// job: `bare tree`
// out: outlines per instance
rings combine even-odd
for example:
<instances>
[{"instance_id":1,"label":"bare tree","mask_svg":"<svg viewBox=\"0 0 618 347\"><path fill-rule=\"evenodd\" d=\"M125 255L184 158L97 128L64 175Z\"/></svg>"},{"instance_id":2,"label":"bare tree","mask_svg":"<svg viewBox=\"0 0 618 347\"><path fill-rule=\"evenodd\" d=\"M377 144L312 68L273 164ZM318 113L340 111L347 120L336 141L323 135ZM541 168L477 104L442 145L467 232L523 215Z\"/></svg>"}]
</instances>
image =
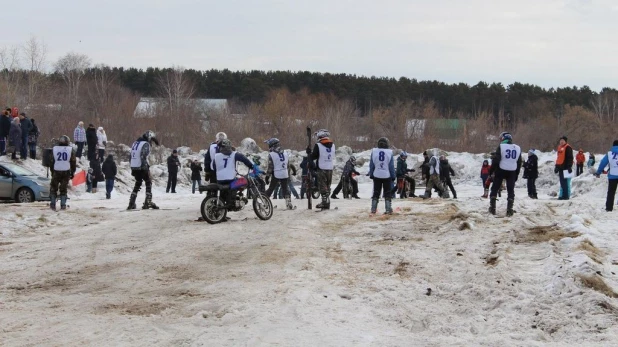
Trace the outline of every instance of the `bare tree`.
<instances>
[{"instance_id":1,"label":"bare tree","mask_svg":"<svg viewBox=\"0 0 618 347\"><path fill-rule=\"evenodd\" d=\"M17 92L19 88L22 77L19 55L20 51L19 47L16 46L12 47L4 47L0 48L0 94L5 95L5 104L17 104Z\"/></svg>"},{"instance_id":2,"label":"bare tree","mask_svg":"<svg viewBox=\"0 0 618 347\"><path fill-rule=\"evenodd\" d=\"M31 36L29 40L23 45L23 52L28 68L27 78L28 80L28 104L33 103L41 83L45 81L44 67L47 53L47 47L44 42L41 41L34 36Z\"/></svg>"},{"instance_id":3,"label":"bare tree","mask_svg":"<svg viewBox=\"0 0 618 347\"><path fill-rule=\"evenodd\" d=\"M69 100L70 98L72 106L77 106L79 99L78 99L80 83L85 73L85 71L91 64L91 60L87 55L70 52L58 60L55 64L55 71L61 75L68 88Z\"/></svg>"},{"instance_id":4,"label":"bare tree","mask_svg":"<svg viewBox=\"0 0 618 347\"><path fill-rule=\"evenodd\" d=\"M187 136L194 136L201 132L200 119L196 105L196 100L192 100L195 90L195 84L187 78L184 67L175 66L160 75L157 80L161 96L166 99L163 118L171 122L166 123L165 129L169 137L174 139L179 145L187 145L189 140ZM166 122L157 122L162 124Z\"/></svg>"}]
</instances>

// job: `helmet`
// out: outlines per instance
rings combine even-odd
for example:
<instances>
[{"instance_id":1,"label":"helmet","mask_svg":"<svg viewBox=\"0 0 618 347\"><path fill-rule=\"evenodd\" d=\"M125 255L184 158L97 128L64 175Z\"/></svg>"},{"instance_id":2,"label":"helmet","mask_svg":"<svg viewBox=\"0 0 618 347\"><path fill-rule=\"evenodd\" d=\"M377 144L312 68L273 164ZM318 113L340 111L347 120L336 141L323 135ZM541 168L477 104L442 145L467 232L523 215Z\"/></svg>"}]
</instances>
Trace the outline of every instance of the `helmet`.
<instances>
[{"instance_id":1,"label":"helmet","mask_svg":"<svg viewBox=\"0 0 618 347\"><path fill-rule=\"evenodd\" d=\"M408 155L409 154L405 151L403 151L400 153L400 157L407 157Z\"/></svg>"},{"instance_id":2,"label":"helmet","mask_svg":"<svg viewBox=\"0 0 618 347\"><path fill-rule=\"evenodd\" d=\"M318 140L319 139L330 137L330 132L326 129L321 129L317 131L316 130L315 134Z\"/></svg>"},{"instance_id":3,"label":"helmet","mask_svg":"<svg viewBox=\"0 0 618 347\"><path fill-rule=\"evenodd\" d=\"M378 148L382 148L384 149L389 148L389 142L388 138L384 137L382 137L378 140L377 144Z\"/></svg>"},{"instance_id":4,"label":"helmet","mask_svg":"<svg viewBox=\"0 0 618 347\"><path fill-rule=\"evenodd\" d=\"M500 141L502 141L507 140L512 141L512 135L508 132L502 132L500 135Z\"/></svg>"},{"instance_id":5,"label":"helmet","mask_svg":"<svg viewBox=\"0 0 618 347\"><path fill-rule=\"evenodd\" d=\"M220 153L224 154L225 155L229 155L233 152L232 145L231 141L228 139L224 139L220 141L219 147Z\"/></svg>"},{"instance_id":6,"label":"helmet","mask_svg":"<svg viewBox=\"0 0 618 347\"><path fill-rule=\"evenodd\" d=\"M68 146L70 141L69 137L66 135L62 135L58 140L58 144L62 146Z\"/></svg>"},{"instance_id":7,"label":"helmet","mask_svg":"<svg viewBox=\"0 0 618 347\"><path fill-rule=\"evenodd\" d=\"M158 141L154 132L150 130L147 130L142 136L143 139L150 143L154 142L157 145L159 145Z\"/></svg>"},{"instance_id":8,"label":"helmet","mask_svg":"<svg viewBox=\"0 0 618 347\"><path fill-rule=\"evenodd\" d=\"M350 156L348 160L353 164L355 165L356 164L356 160L355 156Z\"/></svg>"},{"instance_id":9,"label":"helmet","mask_svg":"<svg viewBox=\"0 0 618 347\"><path fill-rule=\"evenodd\" d=\"M272 138L263 142L269 146L269 149L275 149L278 147L280 147L280 140L277 138Z\"/></svg>"},{"instance_id":10,"label":"helmet","mask_svg":"<svg viewBox=\"0 0 618 347\"><path fill-rule=\"evenodd\" d=\"M227 139L227 135L223 132L218 132L215 137L217 142L221 141L225 139Z\"/></svg>"}]
</instances>

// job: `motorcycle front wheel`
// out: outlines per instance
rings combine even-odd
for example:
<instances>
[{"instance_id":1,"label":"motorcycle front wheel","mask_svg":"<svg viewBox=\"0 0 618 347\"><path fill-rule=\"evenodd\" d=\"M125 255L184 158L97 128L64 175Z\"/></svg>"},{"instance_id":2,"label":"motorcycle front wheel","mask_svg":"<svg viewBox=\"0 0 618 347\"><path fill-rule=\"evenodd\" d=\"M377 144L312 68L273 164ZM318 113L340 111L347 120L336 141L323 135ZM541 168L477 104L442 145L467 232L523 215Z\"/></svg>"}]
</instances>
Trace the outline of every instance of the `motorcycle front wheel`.
<instances>
[{"instance_id":1,"label":"motorcycle front wheel","mask_svg":"<svg viewBox=\"0 0 618 347\"><path fill-rule=\"evenodd\" d=\"M216 195L210 197L206 197L203 201L200 208L201 214L204 220L211 224L216 224L222 222L226 216L227 212L227 208L220 208L223 204Z\"/></svg>"},{"instance_id":2,"label":"motorcycle front wheel","mask_svg":"<svg viewBox=\"0 0 618 347\"><path fill-rule=\"evenodd\" d=\"M253 207L254 211L258 217L262 220L268 220L272 217L273 213L273 206L271 201L268 197L263 194L259 194L253 197Z\"/></svg>"}]
</instances>

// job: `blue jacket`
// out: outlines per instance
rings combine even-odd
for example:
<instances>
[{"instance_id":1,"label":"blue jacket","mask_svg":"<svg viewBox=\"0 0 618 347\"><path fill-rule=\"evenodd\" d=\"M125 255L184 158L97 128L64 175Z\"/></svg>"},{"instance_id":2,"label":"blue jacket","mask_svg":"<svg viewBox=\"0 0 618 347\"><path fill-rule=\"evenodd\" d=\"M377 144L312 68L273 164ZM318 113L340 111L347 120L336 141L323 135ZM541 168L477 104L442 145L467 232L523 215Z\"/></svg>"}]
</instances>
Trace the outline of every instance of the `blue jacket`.
<instances>
[{"instance_id":1,"label":"blue jacket","mask_svg":"<svg viewBox=\"0 0 618 347\"><path fill-rule=\"evenodd\" d=\"M393 157L391 157L389 164L390 179L391 178L393 181L396 177L396 174ZM369 176L372 177L375 169L375 164L374 166L373 160L370 160L370 165Z\"/></svg>"},{"instance_id":2,"label":"blue jacket","mask_svg":"<svg viewBox=\"0 0 618 347\"><path fill-rule=\"evenodd\" d=\"M605 167L609 165L609 161L610 159L607 154L606 154L601 161L597 170L596 174L598 175L602 174ZM618 160L618 146L613 146L611 150L612 154L613 154L611 160ZM608 171L608 179L618 179L618 173L611 174L610 175Z\"/></svg>"}]
</instances>

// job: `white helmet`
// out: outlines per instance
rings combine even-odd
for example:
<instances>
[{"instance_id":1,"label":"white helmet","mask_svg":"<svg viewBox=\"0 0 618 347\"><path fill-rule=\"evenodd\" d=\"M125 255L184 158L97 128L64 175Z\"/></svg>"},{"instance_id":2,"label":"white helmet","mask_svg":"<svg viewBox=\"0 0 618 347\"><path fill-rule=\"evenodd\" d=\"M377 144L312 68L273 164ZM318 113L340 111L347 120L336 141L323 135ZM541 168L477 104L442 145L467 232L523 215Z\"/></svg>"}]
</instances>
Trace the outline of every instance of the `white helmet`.
<instances>
[{"instance_id":1,"label":"white helmet","mask_svg":"<svg viewBox=\"0 0 618 347\"><path fill-rule=\"evenodd\" d=\"M326 129L321 129L317 131L316 130L315 134L318 140L319 139L330 137L330 134L328 130Z\"/></svg>"},{"instance_id":2,"label":"white helmet","mask_svg":"<svg viewBox=\"0 0 618 347\"><path fill-rule=\"evenodd\" d=\"M228 138L227 135L223 132L218 132L216 135L216 141L218 142Z\"/></svg>"}]
</instances>

